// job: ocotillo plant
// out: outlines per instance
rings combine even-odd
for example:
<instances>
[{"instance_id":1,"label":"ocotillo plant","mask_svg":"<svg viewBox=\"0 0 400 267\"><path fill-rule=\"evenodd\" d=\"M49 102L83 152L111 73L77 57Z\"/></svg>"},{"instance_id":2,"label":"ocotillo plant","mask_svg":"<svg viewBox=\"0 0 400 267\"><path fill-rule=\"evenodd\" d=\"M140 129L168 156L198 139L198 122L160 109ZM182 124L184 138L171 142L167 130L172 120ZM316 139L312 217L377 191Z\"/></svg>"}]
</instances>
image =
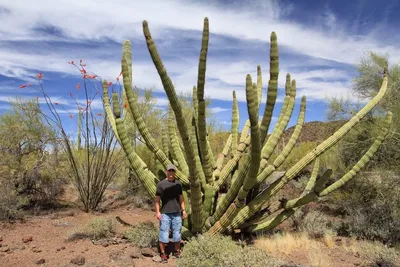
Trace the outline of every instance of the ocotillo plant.
<instances>
[{"instance_id":1,"label":"ocotillo plant","mask_svg":"<svg viewBox=\"0 0 400 267\"><path fill-rule=\"evenodd\" d=\"M143 21L143 30L149 53L158 72L170 104L168 127L163 133L163 145L159 147L149 132L138 111L137 102L132 90L132 69L131 46L129 40L123 43L122 64L123 86L130 112L145 143L164 167L171 163L178 165L177 177L184 186L184 194L188 208L188 219L184 221L184 236L204 232L217 233L230 232L237 230L253 232L271 229L280 224L289 217L300 207L338 189L355 176L365 165L377 150L387 134L391 123L391 112L387 114L379 136L367 152L351 170L333 184L325 188L325 183L332 173L329 169L323 172L319 169L319 157L341 139L368 113L374 108L384 95L387 87L387 74L385 70L383 82L378 94L344 125L332 135L283 173L277 171L294 146L300 134L304 121L306 105L306 97L302 96L300 111L295 129L289 141L277 157L272 160L271 156L292 115L296 94L296 81L286 74L285 98L278 120L271 134L267 136L277 96L279 69L279 55L276 33L272 32L270 40L270 65L267 98L262 120L258 120L262 95L262 84L261 67L257 65L257 80L254 84L251 75L244 77L248 113L249 117L239 137L239 111L235 92L233 92L232 123L232 131L221 154L215 160L209 143L206 124L204 95L209 34L209 20L205 17L198 69L198 79L193 91L192 123L188 125L183 116L182 108L171 80L164 66L151 35L147 21ZM115 91L112 96L112 105L109 96L107 81L104 81L104 106L115 133L132 167L150 195L154 197L157 179L156 175L149 170L143 160L136 154L128 137L120 107L118 95ZM314 162L314 169L306 188L302 194L287 201L274 201L274 196L306 167ZM231 178L230 186L225 194L220 194L220 188Z\"/></svg>"}]
</instances>

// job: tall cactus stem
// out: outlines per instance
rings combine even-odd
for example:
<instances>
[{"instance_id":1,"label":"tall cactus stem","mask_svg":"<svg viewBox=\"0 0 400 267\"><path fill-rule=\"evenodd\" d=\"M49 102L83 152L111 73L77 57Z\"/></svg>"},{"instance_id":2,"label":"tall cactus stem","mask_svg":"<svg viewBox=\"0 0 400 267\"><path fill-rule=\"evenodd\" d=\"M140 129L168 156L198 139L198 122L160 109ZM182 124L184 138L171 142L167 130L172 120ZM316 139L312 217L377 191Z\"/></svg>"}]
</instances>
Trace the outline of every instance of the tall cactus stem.
<instances>
[{"instance_id":1,"label":"tall cactus stem","mask_svg":"<svg viewBox=\"0 0 400 267\"><path fill-rule=\"evenodd\" d=\"M392 122L392 113L388 112L385 119L379 135L372 145L359 161L354 165L352 169L348 172L340 179L321 192L320 195L321 197L326 195L340 188L350 180L368 163L370 159L376 152L387 135L389 131L390 126Z\"/></svg>"},{"instance_id":2,"label":"tall cactus stem","mask_svg":"<svg viewBox=\"0 0 400 267\"><path fill-rule=\"evenodd\" d=\"M312 172L309 180L306 186L306 187L303 192L302 195L303 196L307 194L314 189L315 184L318 174L320 167L320 157L317 157L315 160Z\"/></svg>"},{"instance_id":3,"label":"tall cactus stem","mask_svg":"<svg viewBox=\"0 0 400 267\"><path fill-rule=\"evenodd\" d=\"M202 209L201 194L199 182L199 177L196 171L196 161L193 149L189 136L189 132L183 115L181 106L178 100L178 98L171 80L169 77L160 57L155 44L152 38L149 30L147 21L143 21L143 29L148 49L154 64L158 72L172 108L175 114L179 132L181 136L187 157L189 169L191 197L193 229L194 232L200 232L202 227L201 225L202 219Z\"/></svg>"},{"instance_id":4,"label":"tall cactus stem","mask_svg":"<svg viewBox=\"0 0 400 267\"><path fill-rule=\"evenodd\" d=\"M121 141L118 135L117 129L116 128L116 124L112 109L111 108L111 102L109 97L108 88L108 84L107 80L104 80L102 84L103 92L103 106L108 119L109 119L110 124L114 134L116 137L119 143L121 144Z\"/></svg>"},{"instance_id":5,"label":"tall cactus stem","mask_svg":"<svg viewBox=\"0 0 400 267\"><path fill-rule=\"evenodd\" d=\"M261 103L262 97L262 76L261 67L259 64L257 67L257 84L256 84L258 96L258 111Z\"/></svg>"},{"instance_id":6,"label":"tall cactus stem","mask_svg":"<svg viewBox=\"0 0 400 267\"><path fill-rule=\"evenodd\" d=\"M233 95L232 114L232 119L231 132L232 136L231 157L233 158L235 153L236 153L238 141L238 135L239 119L239 115L238 102L236 97L236 93L237 92L233 91Z\"/></svg>"},{"instance_id":7,"label":"tall cactus stem","mask_svg":"<svg viewBox=\"0 0 400 267\"><path fill-rule=\"evenodd\" d=\"M271 120L274 108L276 102L278 85L279 67L279 55L276 32L272 32L270 39L270 78L268 84L267 98L263 116L262 121L260 127L260 139L262 144L264 144L266 136L267 136Z\"/></svg>"},{"instance_id":8,"label":"tall cactus stem","mask_svg":"<svg viewBox=\"0 0 400 267\"><path fill-rule=\"evenodd\" d=\"M204 19L203 35L198 68L197 94L198 106L197 118L198 135L200 155L199 155L202 163L205 176L208 184L212 184L212 179L213 165L210 158L207 140L207 129L206 124L204 90L206 71L206 65L208 48L209 34L209 24L208 17Z\"/></svg>"},{"instance_id":9,"label":"tall cactus stem","mask_svg":"<svg viewBox=\"0 0 400 267\"><path fill-rule=\"evenodd\" d=\"M116 118L116 124L117 130L121 139L121 145L128 158L130 164L133 168L137 175L139 179L144 186L151 197L155 197L156 187L155 180L157 179L154 174L150 171L147 166L135 152L133 148L124 126L123 122L120 116L120 110L117 93L113 93L113 111Z\"/></svg>"},{"instance_id":10,"label":"tall cactus stem","mask_svg":"<svg viewBox=\"0 0 400 267\"><path fill-rule=\"evenodd\" d=\"M249 218L254 215L255 211L265 202L269 200L273 196L288 182L293 178L317 157L334 145L344 136L368 113L377 105L384 95L387 89L387 80L388 82L387 70L385 72L382 85L379 91L371 101L367 104L345 124L331 136L306 155L286 172L283 177L272 184L262 192L245 207L241 210L233 221L231 227L234 229L245 222Z\"/></svg>"},{"instance_id":11,"label":"tall cactus stem","mask_svg":"<svg viewBox=\"0 0 400 267\"><path fill-rule=\"evenodd\" d=\"M172 151L174 158L178 163L180 169L184 175L188 175L189 173L189 169L184 156L183 152L180 147L179 144L178 137L176 131L175 118L172 110L170 106L168 109L169 110L168 125L168 131L170 139Z\"/></svg>"}]
</instances>

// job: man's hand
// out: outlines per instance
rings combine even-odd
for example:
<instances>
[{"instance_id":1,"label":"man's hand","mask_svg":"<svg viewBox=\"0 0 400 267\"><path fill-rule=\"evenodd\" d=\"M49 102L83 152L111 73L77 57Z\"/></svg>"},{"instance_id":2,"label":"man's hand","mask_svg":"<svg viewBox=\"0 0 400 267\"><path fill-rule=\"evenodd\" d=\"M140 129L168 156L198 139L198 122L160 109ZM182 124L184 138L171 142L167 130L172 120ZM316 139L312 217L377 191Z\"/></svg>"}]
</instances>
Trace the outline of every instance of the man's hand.
<instances>
[{"instance_id":1,"label":"man's hand","mask_svg":"<svg viewBox=\"0 0 400 267\"><path fill-rule=\"evenodd\" d=\"M187 218L187 214L185 210L183 210L182 213L182 219L186 219Z\"/></svg>"},{"instance_id":2,"label":"man's hand","mask_svg":"<svg viewBox=\"0 0 400 267\"><path fill-rule=\"evenodd\" d=\"M161 220L162 215L160 214L162 213L158 212L156 214L158 220Z\"/></svg>"}]
</instances>

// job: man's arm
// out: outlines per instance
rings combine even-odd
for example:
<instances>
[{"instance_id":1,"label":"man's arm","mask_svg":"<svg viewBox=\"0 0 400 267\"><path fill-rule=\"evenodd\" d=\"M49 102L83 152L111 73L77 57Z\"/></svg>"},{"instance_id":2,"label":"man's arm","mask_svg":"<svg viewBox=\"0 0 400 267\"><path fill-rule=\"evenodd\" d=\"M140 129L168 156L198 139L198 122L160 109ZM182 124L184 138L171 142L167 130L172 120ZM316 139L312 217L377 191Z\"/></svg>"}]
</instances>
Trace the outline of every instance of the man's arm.
<instances>
[{"instance_id":1,"label":"man's arm","mask_svg":"<svg viewBox=\"0 0 400 267\"><path fill-rule=\"evenodd\" d=\"M179 196L180 204L182 213L182 217L184 220L187 216L185 209L185 207L184 198L182 194L180 194Z\"/></svg>"},{"instance_id":2,"label":"man's arm","mask_svg":"<svg viewBox=\"0 0 400 267\"><path fill-rule=\"evenodd\" d=\"M162 198L158 195L156 195L155 201L155 205L156 215L159 220L161 220L160 205L160 198Z\"/></svg>"}]
</instances>

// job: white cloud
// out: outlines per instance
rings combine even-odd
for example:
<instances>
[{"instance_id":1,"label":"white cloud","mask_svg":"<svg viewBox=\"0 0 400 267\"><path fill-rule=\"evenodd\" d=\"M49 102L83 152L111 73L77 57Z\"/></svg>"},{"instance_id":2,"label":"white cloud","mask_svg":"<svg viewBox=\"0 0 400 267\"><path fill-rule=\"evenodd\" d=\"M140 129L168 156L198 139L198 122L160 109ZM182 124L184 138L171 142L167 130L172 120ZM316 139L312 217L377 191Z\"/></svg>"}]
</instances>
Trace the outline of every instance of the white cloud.
<instances>
[{"instance_id":1,"label":"white cloud","mask_svg":"<svg viewBox=\"0 0 400 267\"><path fill-rule=\"evenodd\" d=\"M227 108L217 107L214 107L210 108L211 112L214 113L218 113L222 112L231 111L231 109Z\"/></svg>"},{"instance_id":2,"label":"white cloud","mask_svg":"<svg viewBox=\"0 0 400 267\"><path fill-rule=\"evenodd\" d=\"M0 33L3 42L9 40L30 41L61 41L84 46L91 42L102 43L107 39L121 43L125 39L144 44L141 22L146 19L161 52L167 52L161 56L177 90L181 92L190 92L197 81L197 65L198 55L188 58L180 54L182 47L180 41L186 38L193 38L197 41L195 50L199 50L203 17L207 16L210 20L211 37L209 51L229 49L223 46L212 35L225 36L268 43L270 31L276 31L280 45L296 53L308 56L317 62L330 65L324 59L349 64L356 62L364 51L369 49L379 52L384 51L390 53L393 59L400 58L400 53L397 47L383 43L369 35L361 36L353 36L338 25L338 17L328 9L325 10L324 19L330 30L326 32L317 27L306 27L299 23L283 20L282 17L293 12L293 6L285 7L279 6L277 1L254 1L237 9L199 2L193 3L186 1L166 1L156 0L151 2L119 0L111 1L76 1L68 0L52 1L38 0L33 4L27 0L22 1L7 1L1 4L10 12L1 14L3 28ZM12 46L0 45L0 74L13 78L20 78L29 83L34 79L37 70L58 72L70 75L80 74L66 62L83 56L93 71L104 78L114 81L120 70L120 60L104 60L104 55L110 55L106 48L86 49L57 49L57 42L54 49L48 46L40 52L18 49ZM239 101L245 101L245 76L249 72L255 80L256 63L249 59L240 57L240 52L235 51L234 59L218 60L209 54L207 72L206 95L214 99L232 101L232 90L236 90ZM297 80L298 95L305 94L309 99L324 100L326 96L339 95L348 95L350 86L349 81L350 77L342 70L332 67L326 70L301 71L295 70L291 76ZM152 87L158 90L162 89L160 79L148 55L145 59L133 59L133 82L139 87ZM294 65L304 67L302 62L281 62L280 88L284 87L284 71ZM264 58L263 72L264 87L268 85L267 58ZM62 36L46 35L43 29L61 31ZM166 106L165 99L160 99L157 105ZM169 52L178 57L167 57ZM312 60L308 60L307 65L312 67ZM242 49L252 49L250 46ZM148 54L146 50L141 51Z\"/></svg>"}]
</instances>

